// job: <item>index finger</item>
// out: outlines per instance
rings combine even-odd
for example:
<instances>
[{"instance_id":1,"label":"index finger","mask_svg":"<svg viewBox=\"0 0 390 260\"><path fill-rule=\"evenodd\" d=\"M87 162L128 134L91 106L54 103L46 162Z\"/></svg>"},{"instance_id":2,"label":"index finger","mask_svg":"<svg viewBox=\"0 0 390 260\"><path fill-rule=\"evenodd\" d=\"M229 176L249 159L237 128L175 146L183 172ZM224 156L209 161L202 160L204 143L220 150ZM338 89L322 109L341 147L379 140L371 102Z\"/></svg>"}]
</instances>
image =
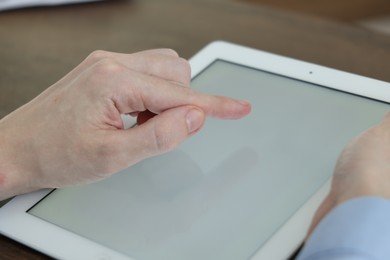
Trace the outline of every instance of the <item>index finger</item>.
<instances>
[{"instance_id":1,"label":"index finger","mask_svg":"<svg viewBox=\"0 0 390 260\"><path fill-rule=\"evenodd\" d=\"M167 80L176 81L184 85L188 85L190 80L190 67L187 61L179 56L174 50L168 49L155 49L153 50L148 50L130 54L104 51L95 51L88 56L75 70L76 73L80 72L93 65L105 59L110 59L119 63L120 63L130 69L142 73L162 78Z\"/></svg>"},{"instance_id":2,"label":"index finger","mask_svg":"<svg viewBox=\"0 0 390 260\"><path fill-rule=\"evenodd\" d=\"M178 84L155 77L132 71L121 74L121 85L116 85L119 89L116 96L113 97L113 100L120 113L130 113L148 110L154 113L158 114L168 109L185 105L192 105L201 108L207 116L215 117L225 119L237 119L249 114L251 110L251 106L249 102L241 100L236 100L228 97L220 96L216 96L198 92L190 88L185 88Z\"/></svg>"}]
</instances>

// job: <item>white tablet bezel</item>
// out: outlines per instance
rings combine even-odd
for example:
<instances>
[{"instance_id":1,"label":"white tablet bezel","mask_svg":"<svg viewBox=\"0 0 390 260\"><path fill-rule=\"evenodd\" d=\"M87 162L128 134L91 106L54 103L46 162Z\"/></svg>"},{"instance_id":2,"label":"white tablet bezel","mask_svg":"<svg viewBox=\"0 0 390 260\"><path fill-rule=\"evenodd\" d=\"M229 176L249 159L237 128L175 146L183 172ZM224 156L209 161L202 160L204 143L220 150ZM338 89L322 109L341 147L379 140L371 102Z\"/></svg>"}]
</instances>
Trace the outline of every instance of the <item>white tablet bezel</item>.
<instances>
[{"instance_id":1,"label":"white tablet bezel","mask_svg":"<svg viewBox=\"0 0 390 260\"><path fill-rule=\"evenodd\" d=\"M293 59L229 43L218 41L210 44L203 49L190 60L193 78L215 61L219 59L285 76L323 86L390 103L390 84L385 82L356 75ZM19 196L15 198L0 209L0 233L12 238L37 250L56 258L67 259L131 259L129 257L38 218L25 212L47 195L51 190L45 190ZM276 232L256 253L251 259L284 259L296 250L303 240L315 210L326 195L330 186L329 180Z\"/></svg>"}]
</instances>

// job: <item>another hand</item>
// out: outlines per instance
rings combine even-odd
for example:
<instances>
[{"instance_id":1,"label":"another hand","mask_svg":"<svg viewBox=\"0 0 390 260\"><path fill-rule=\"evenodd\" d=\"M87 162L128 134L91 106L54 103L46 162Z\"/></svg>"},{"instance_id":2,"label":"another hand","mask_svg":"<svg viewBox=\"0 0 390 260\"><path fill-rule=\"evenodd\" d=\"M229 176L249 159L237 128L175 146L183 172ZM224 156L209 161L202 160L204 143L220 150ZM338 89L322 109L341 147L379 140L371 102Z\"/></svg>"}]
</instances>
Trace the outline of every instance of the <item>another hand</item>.
<instances>
[{"instance_id":1,"label":"another hand","mask_svg":"<svg viewBox=\"0 0 390 260\"><path fill-rule=\"evenodd\" d=\"M338 205L350 199L362 196L378 196L390 199L390 112L379 125L368 130L353 140L347 145L337 161L332 182L331 190L327 197L317 211L313 220L309 233L310 234L320 221L334 208Z\"/></svg>"},{"instance_id":2,"label":"another hand","mask_svg":"<svg viewBox=\"0 0 390 260\"><path fill-rule=\"evenodd\" d=\"M98 51L93 53L71 72L30 102L7 116L0 121L0 199L41 188L65 186L95 181L106 177L148 157L169 151L201 128L206 116L230 119L240 118L250 112L250 105L246 102L198 93L189 88L190 76L190 68L188 62L181 58L172 50L152 50L133 54L121 54ZM138 117L140 125L130 129L124 129L120 114L129 114Z\"/></svg>"}]
</instances>

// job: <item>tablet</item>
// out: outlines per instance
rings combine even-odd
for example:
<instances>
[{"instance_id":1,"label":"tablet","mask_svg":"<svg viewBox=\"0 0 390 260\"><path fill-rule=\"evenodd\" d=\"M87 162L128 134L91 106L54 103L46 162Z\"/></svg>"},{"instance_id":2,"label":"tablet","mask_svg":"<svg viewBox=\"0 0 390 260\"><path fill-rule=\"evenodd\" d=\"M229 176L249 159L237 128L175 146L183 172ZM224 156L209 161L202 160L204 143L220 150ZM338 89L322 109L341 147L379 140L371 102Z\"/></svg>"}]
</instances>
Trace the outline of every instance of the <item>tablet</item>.
<instances>
[{"instance_id":1,"label":"tablet","mask_svg":"<svg viewBox=\"0 0 390 260\"><path fill-rule=\"evenodd\" d=\"M192 68L192 88L212 94L229 96L250 101L252 105L252 114L240 120L228 120L208 119L203 129L172 152L145 160L103 181L87 185L55 190L45 190L17 197L0 209L0 229L1 233L53 257L63 259L128 259L141 260L152 259L187 260L210 259L287 259L302 242L315 210L328 192L330 179L337 158L348 141L366 129L378 123L390 108L390 84L380 81L224 42L212 42L190 60Z\"/></svg>"}]
</instances>

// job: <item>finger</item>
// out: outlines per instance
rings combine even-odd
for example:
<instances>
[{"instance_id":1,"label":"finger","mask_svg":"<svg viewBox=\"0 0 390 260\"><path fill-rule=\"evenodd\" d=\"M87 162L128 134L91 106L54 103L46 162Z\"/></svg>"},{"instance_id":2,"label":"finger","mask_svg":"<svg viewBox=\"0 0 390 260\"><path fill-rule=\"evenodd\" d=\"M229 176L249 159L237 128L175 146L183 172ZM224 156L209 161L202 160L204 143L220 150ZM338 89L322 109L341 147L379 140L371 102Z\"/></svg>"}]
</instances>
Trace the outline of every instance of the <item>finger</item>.
<instances>
[{"instance_id":1,"label":"finger","mask_svg":"<svg viewBox=\"0 0 390 260\"><path fill-rule=\"evenodd\" d=\"M122 131L118 131L117 134L120 135L121 143L124 144L122 154L126 154L128 159L128 165L127 166L145 158L166 152L171 150L190 136L200 130L204 123L205 119L205 115L202 110L193 106L181 106L166 111L152 118L146 122L134 128Z\"/></svg>"},{"instance_id":2,"label":"finger","mask_svg":"<svg viewBox=\"0 0 390 260\"><path fill-rule=\"evenodd\" d=\"M118 88L115 95L111 97L120 113L130 113L136 111L143 111L148 110L156 114L159 114L164 111L172 108L187 105L192 105L200 108L209 116L226 119L237 119L249 114L251 107L249 102L220 96L214 96L197 92L189 88L184 88L176 84L154 77L134 72L129 72L116 76L122 84L113 86Z\"/></svg>"},{"instance_id":3,"label":"finger","mask_svg":"<svg viewBox=\"0 0 390 260\"><path fill-rule=\"evenodd\" d=\"M72 73L79 73L99 62L106 59L112 60L120 63L132 70L165 79L171 81L177 82L186 86L190 83L191 72L189 64L185 59L179 57L179 56L175 51L168 49L158 49L156 50L151 50L130 54L117 53L104 51L96 51L90 54Z\"/></svg>"},{"instance_id":4,"label":"finger","mask_svg":"<svg viewBox=\"0 0 390 260\"><path fill-rule=\"evenodd\" d=\"M163 55L167 56L176 57L176 58L180 57L178 53L175 50L167 48L161 48L157 49L153 49L136 52L130 55L136 55L140 54L141 55L145 54L152 55Z\"/></svg>"},{"instance_id":5,"label":"finger","mask_svg":"<svg viewBox=\"0 0 390 260\"><path fill-rule=\"evenodd\" d=\"M126 54L103 51L96 51L90 54L87 58L50 88L46 89L41 95L42 96L50 95L58 86L64 86L73 81L85 72L89 70L97 64L103 62L119 63L131 70L161 78L166 80L175 82L183 86L188 86L191 78L191 71L189 63L184 59L179 57L179 56L174 50L168 49L158 49L154 50L150 50L131 54Z\"/></svg>"},{"instance_id":6,"label":"finger","mask_svg":"<svg viewBox=\"0 0 390 260\"><path fill-rule=\"evenodd\" d=\"M154 49L150 50L147 50L134 53L121 53L105 51L101 50L97 50L88 55L83 61L83 62L78 65L81 67L89 67L100 61L104 59L113 59L118 61L128 59L136 58L140 61L146 57L151 57L156 56L175 59L179 58L179 55L174 50L168 49ZM127 65L125 64L131 65L132 69L138 68L136 62L127 62L127 61L122 64Z\"/></svg>"},{"instance_id":7,"label":"finger","mask_svg":"<svg viewBox=\"0 0 390 260\"><path fill-rule=\"evenodd\" d=\"M166 49L161 50L147 51L132 54L130 55L123 54L113 53L114 59L120 62L129 68L139 72L154 76L171 81L177 82L184 86L188 86L190 82L191 76L191 70L188 61L184 59L179 57L177 53L172 50Z\"/></svg>"}]
</instances>

